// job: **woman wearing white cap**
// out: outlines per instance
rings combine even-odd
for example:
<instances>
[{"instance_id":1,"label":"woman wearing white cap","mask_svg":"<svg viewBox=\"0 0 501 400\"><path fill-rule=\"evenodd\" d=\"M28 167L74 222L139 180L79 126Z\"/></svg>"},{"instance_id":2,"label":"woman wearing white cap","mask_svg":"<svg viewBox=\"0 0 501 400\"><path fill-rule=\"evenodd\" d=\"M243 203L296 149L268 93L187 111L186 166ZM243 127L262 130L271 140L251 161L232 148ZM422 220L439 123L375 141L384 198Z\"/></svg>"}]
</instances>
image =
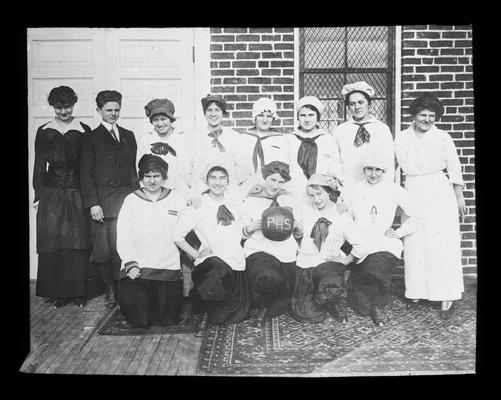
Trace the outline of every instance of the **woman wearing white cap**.
<instances>
[{"instance_id":1,"label":"woman wearing white cap","mask_svg":"<svg viewBox=\"0 0 501 400\"><path fill-rule=\"evenodd\" d=\"M422 204L425 213L423 230L405 240L405 277L406 289L405 296L417 304L419 299L442 302L440 317L446 319L450 318L453 311L453 301L461 299L464 288L461 259L459 219L465 216L466 208L462 190L464 185L460 163L453 140L448 133L435 127L435 121L443 115L444 108L439 99L432 93L425 93L410 104L409 111L415 121L396 137L395 146L397 159L405 175L405 188L411 196ZM443 173L446 168L448 177Z\"/></svg>"},{"instance_id":2,"label":"woman wearing white cap","mask_svg":"<svg viewBox=\"0 0 501 400\"><path fill-rule=\"evenodd\" d=\"M273 123L278 117L276 104L272 99L265 97L261 97L253 104L252 116L254 120L255 126L244 133L251 136L252 139L250 148L248 142L242 144L247 147L246 151L251 154L251 158L253 166L253 183L261 182L261 169L264 165L273 161L280 161L290 165L287 136L273 128Z\"/></svg>"},{"instance_id":3,"label":"woman wearing white cap","mask_svg":"<svg viewBox=\"0 0 501 400\"><path fill-rule=\"evenodd\" d=\"M169 166L169 176L168 180L165 184L167 188L174 189L187 201L195 194L193 191L193 175L194 164L191 151L188 146L187 139L183 133L176 130L172 123L176 121L174 114L175 110L174 104L168 99L165 98L161 99L153 99L144 107L145 113L154 129L146 133L141 136L138 141L137 162L146 154L152 154L161 157Z\"/></svg>"},{"instance_id":4,"label":"woman wearing white cap","mask_svg":"<svg viewBox=\"0 0 501 400\"><path fill-rule=\"evenodd\" d=\"M344 85L341 92L351 116L348 120L336 127L334 134L340 154L343 170L343 183L346 190L358 181L364 179L360 162L364 153L367 149L377 147L384 156L385 178L393 182L395 172L393 138L389 127L374 116L370 114L370 105L375 93L374 89L364 81Z\"/></svg>"},{"instance_id":5,"label":"woman wearing white cap","mask_svg":"<svg viewBox=\"0 0 501 400\"><path fill-rule=\"evenodd\" d=\"M246 195L251 185L245 182L252 176L253 168L251 155L247 150L249 147L254 145L254 137L240 133L229 127L223 126L223 122L224 118L227 114L227 104L222 96L209 94L201 99L202 107L207 124L206 128L202 133L199 138L197 153L195 158L196 178L196 184L200 192L207 189L206 180L207 171L213 166L218 165L223 167L229 172L229 189L242 198Z\"/></svg>"},{"instance_id":6,"label":"woman wearing white cap","mask_svg":"<svg viewBox=\"0 0 501 400\"><path fill-rule=\"evenodd\" d=\"M402 263L401 259L403 248L402 237L412 234L421 226L421 214L416 204L404 189L395 183L384 179L386 164L386 159L384 155L375 151L368 151L361 160L361 168L364 179L353 186L345 199L345 204L348 209L348 213L354 221L352 228L352 235L357 238L358 245L354 245L351 253L357 258L356 265L351 268L351 272L347 283L350 302L361 315L370 315L376 325L383 325L386 319L384 309L390 298L391 275L392 269ZM397 230L391 228L399 205L408 218Z\"/></svg>"},{"instance_id":7,"label":"woman wearing white cap","mask_svg":"<svg viewBox=\"0 0 501 400\"><path fill-rule=\"evenodd\" d=\"M323 111L324 107L320 100L314 96L305 96L298 101L297 108L297 117L299 124L299 128L294 134L289 136L289 146L291 165L291 172L292 180L290 186L295 193L304 193L307 181L313 174L318 173L324 174L335 177L340 180L342 179L340 157L334 137L319 127L320 116Z\"/></svg>"},{"instance_id":8,"label":"woman wearing white cap","mask_svg":"<svg viewBox=\"0 0 501 400\"><path fill-rule=\"evenodd\" d=\"M316 323L323 322L328 312L342 322L348 321L345 306L345 299L346 295L344 275L346 266L355 259L350 253L347 257L341 248L346 239L352 241L351 245L357 245L349 235L349 226L352 221L348 216L339 214L336 205L330 198L333 192L338 190L338 182L330 176L316 173L312 175L307 182L306 191L309 200L302 205L300 212L304 233L300 246L296 262L297 267L292 299L292 306L291 315L299 321Z\"/></svg>"}]
</instances>

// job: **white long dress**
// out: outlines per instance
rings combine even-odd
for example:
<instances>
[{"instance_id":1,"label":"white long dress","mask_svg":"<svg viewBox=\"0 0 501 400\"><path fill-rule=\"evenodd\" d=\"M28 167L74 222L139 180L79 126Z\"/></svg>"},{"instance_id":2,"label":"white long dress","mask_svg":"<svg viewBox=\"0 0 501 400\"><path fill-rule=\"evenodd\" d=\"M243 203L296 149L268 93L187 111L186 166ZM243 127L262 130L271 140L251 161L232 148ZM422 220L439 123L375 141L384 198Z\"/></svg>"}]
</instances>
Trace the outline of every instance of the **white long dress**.
<instances>
[{"instance_id":1,"label":"white long dress","mask_svg":"<svg viewBox=\"0 0 501 400\"><path fill-rule=\"evenodd\" d=\"M405 188L420 205L423 211L423 228L404 239L405 281L405 297L412 299L427 299L433 301L456 300L460 299L464 288L461 262L458 206L452 184L463 185L460 162L452 139L447 132L440 130L434 126L427 133L416 134L412 125L407 129L401 132L395 140L395 148L397 159L405 175ZM449 178L444 174L444 169L448 172Z\"/></svg>"},{"instance_id":2,"label":"white long dress","mask_svg":"<svg viewBox=\"0 0 501 400\"><path fill-rule=\"evenodd\" d=\"M344 190L349 190L350 187L364 178L362 165L362 159L366 151L371 151L375 150L380 152L384 155L386 167L384 179L393 182L395 173L394 152L393 138L390 130L388 126L373 116L366 122L365 129L369 132L370 136L369 142L357 147L353 144L357 132L359 127L354 120L350 119L336 127L333 133L337 144L342 165Z\"/></svg>"}]
</instances>

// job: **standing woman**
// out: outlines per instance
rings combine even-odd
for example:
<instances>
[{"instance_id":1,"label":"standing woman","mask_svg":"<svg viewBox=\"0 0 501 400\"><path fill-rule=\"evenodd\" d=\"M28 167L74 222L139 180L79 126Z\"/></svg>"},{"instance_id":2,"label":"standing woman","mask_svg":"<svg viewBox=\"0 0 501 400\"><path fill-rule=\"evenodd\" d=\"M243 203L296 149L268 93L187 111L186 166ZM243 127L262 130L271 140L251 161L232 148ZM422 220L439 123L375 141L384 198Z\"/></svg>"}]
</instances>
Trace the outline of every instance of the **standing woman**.
<instances>
[{"instance_id":1,"label":"standing woman","mask_svg":"<svg viewBox=\"0 0 501 400\"><path fill-rule=\"evenodd\" d=\"M174 115L175 111L175 105L168 99L165 98L161 99L153 99L144 106L146 116L154 129L142 135L138 141L137 164L144 154L156 155L163 159L169 166L169 176L165 186L170 189L174 189L187 201L192 194L191 187L193 184L193 164L191 154L186 136L182 132L178 132L173 125L176 120Z\"/></svg>"},{"instance_id":2,"label":"standing woman","mask_svg":"<svg viewBox=\"0 0 501 400\"><path fill-rule=\"evenodd\" d=\"M85 281L88 276L90 239L88 235L87 216L82 205L79 171L83 136L90 132L90 128L72 115L77 96L71 87L61 86L51 90L47 102L53 107L55 114L54 119L38 128L35 141L35 156L33 176L33 185L35 192L35 207L37 211L37 253L39 254L36 287L36 295L54 300L56 308L63 306L71 300L80 307L85 306Z\"/></svg>"},{"instance_id":3,"label":"standing woman","mask_svg":"<svg viewBox=\"0 0 501 400\"><path fill-rule=\"evenodd\" d=\"M207 172L212 166L217 165L224 167L228 171L229 177L229 186L230 190L235 191L243 198L251 187L248 181L251 176L253 168L251 154L245 150L254 144L254 137L240 133L229 127L223 126L223 121L227 113L227 103L221 96L208 94L207 96L201 99L202 107L207 124L206 131L202 133L199 139L198 155L195 159L196 174L195 175L196 180L195 184L200 188L199 193L207 188L206 176Z\"/></svg>"},{"instance_id":4,"label":"standing woman","mask_svg":"<svg viewBox=\"0 0 501 400\"><path fill-rule=\"evenodd\" d=\"M276 104L272 99L265 97L261 97L253 104L252 116L255 126L246 132L253 139L250 143L252 145L246 148L247 153L251 155L253 168L253 183L262 183L261 169L267 164L273 161L279 161L289 165L291 164L289 156L288 139L286 135L274 129L273 124L278 117ZM245 141L244 145L250 144Z\"/></svg>"},{"instance_id":5,"label":"standing woman","mask_svg":"<svg viewBox=\"0 0 501 400\"><path fill-rule=\"evenodd\" d=\"M423 229L405 239L405 296L416 304L420 298L435 301L441 301L441 317L449 320L453 311L453 301L461 298L464 290L460 248L459 216L462 220L466 213L466 208L462 190L464 185L459 160L454 143L449 134L437 128L434 123L443 115L444 107L438 98L432 93L425 93L411 103L409 110L414 119L413 123L396 138L395 145L397 160L405 175L405 188L414 199L421 204L424 211L424 222ZM449 178L443 173L446 168Z\"/></svg>"},{"instance_id":6,"label":"standing woman","mask_svg":"<svg viewBox=\"0 0 501 400\"><path fill-rule=\"evenodd\" d=\"M320 100L314 96L305 96L298 101L297 108L297 117L299 124L298 131L289 137L289 145L291 165L291 174L292 178L291 185L295 193L303 193L308 180L313 174L318 173L336 177L341 180L341 162L337 146L334 137L319 127L320 117L324 107Z\"/></svg>"},{"instance_id":7,"label":"standing woman","mask_svg":"<svg viewBox=\"0 0 501 400\"><path fill-rule=\"evenodd\" d=\"M337 127L334 132L343 168L343 182L345 189L349 190L355 183L363 179L361 161L364 153L375 146L384 156L385 162L386 179L394 182L394 153L393 138L389 127L370 113L370 105L375 93L374 89L364 81L344 85L341 92L351 116L348 120Z\"/></svg>"},{"instance_id":8,"label":"standing woman","mask_svg":"<svg viewBox=\"0 0 501 400\"><path fill-rule=\"evenodd\" d=\"M201 300L207 311L208 322L212 324L230 324L240 322L246 318L249 310L249 298L245 268L245 260L243 248L240 244L241 236L241 215L242 208L240 199L225 194L229 183L229 174L223 167L213 166L207 173L206 183L209 187L208 192L202 195L201 205L198 209L190 207L182 212L174 233L174 240L178 247L190 255L194 260L195 267L192 273L194 288L192 293L197 300ZM202 244L198 250L191 246L186 240L186 236L193 229Z\"/></svg>"}]
</instances>

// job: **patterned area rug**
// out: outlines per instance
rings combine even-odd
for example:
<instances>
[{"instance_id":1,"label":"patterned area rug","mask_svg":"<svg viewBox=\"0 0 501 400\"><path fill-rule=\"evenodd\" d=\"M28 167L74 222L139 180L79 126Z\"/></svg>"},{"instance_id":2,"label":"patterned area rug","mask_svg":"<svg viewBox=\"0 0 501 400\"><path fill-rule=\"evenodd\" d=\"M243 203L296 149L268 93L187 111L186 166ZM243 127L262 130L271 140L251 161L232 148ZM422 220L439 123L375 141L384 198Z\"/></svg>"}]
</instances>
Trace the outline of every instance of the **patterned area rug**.
<instances>
[{"instance_id":1,"label":"patterned area rug","mask_svg":"<svg viewBox=\"0 0 501 400\"><path fill-rule=\"evenodd\" d=\"M255 314L249 319L240 323L226 326L209 326L203 341L197 371L199 375L298 375L302 374L317 375L390 374L421 373L451 371L473 372L475 367L476 299L476 285L467 285L462 301L456 302L456 309L452 319L445 321L439 318L437 310L430 303L408 311L402 299L402 292L400 284L396 290L393 300L387 307L388 323L382 327L375 326L369 317L362 317L349 310L349 322L341 324L329 316L320 324L301 323L286 315L266 320L262 327L258 326ZM357 367L350 369L350 362Z\"/></svg>"},{"instance_id":2,"label":"patterned area rug","mask_svg":"<svg viewBox=\"0 0 501 400\"><path fill-rule=\"evenodd\" d=\"M131 335L147 335L170 334L193 333L197 335L203 335L207 325L206 322L206 314L195 314L191 312L191 305L189 302L185 302L181 314L181 320L178 325L166 326L161 326L153 325L148 329L132 327L126 320L118 307L113 312L104 324L98 331L99 334L104 335L126 336Z\"/></svg>"}]
</instances>

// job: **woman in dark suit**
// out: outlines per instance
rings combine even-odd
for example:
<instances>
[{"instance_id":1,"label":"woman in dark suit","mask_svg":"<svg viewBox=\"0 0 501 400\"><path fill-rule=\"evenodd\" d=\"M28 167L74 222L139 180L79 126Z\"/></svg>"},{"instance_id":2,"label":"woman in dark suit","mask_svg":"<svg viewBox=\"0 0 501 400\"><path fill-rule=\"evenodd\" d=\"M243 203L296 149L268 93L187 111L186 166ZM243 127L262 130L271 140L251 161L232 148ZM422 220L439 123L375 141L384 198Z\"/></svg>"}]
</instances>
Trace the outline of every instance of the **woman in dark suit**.
<instances>
[{"instance_id":1,"label":"woman in dark suit","mask_svg":"<svg viewBox=\"0 0 501 400\"><path fill-rule=\"evenodd\" d=\"M55 111L55 118L39 127L36 134L35 145L35 157L33 175L33 185L35 193L34 205L37 210L37 242L38 264L36 287L36 295L53 301L56 308L63 306L72 300L77 305L81 307L85 306L85 281L88 277L89 243L87 220L82 203L80 187L80 159L83 139L91 129L72 115L77 96L69 86L61 86L52 89L48 97L48 103Z\"/></svg>"}]
</instances>

